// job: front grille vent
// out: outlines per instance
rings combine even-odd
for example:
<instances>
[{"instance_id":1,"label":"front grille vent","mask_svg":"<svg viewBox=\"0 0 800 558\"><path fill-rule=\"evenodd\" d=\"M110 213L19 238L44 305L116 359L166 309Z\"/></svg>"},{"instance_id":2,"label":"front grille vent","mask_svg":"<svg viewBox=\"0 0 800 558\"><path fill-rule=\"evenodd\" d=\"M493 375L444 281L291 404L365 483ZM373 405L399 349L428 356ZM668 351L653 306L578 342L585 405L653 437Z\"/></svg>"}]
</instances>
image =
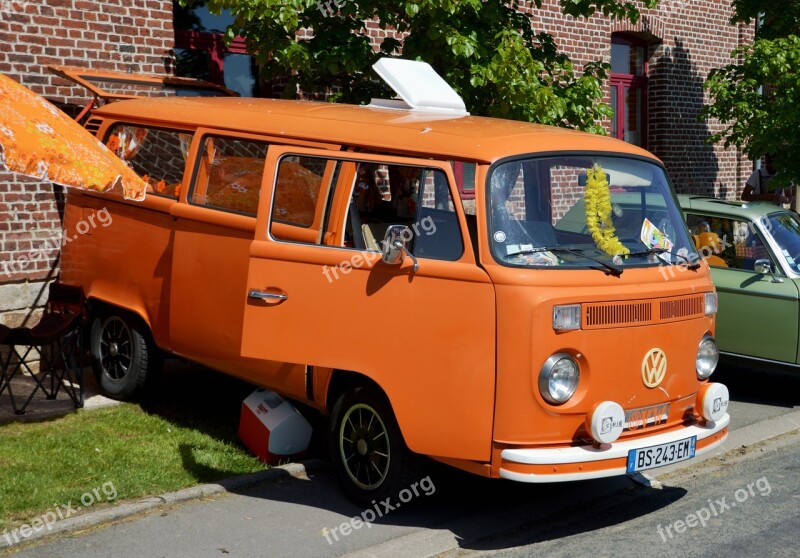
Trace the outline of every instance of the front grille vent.
<instances>
[{"instance_id":1,"label":"front grille vent","mask_svg":"<svg viewBox=\"0 0 800 558\"><path fill-rule=\"evenodd\" d=\"M704 314L704 295L695 296L662 301L660 304L660 317L661 321L672 320L683 318L700 316Z\"/></svg>"},{"instance_id":2,"label":"front grille vent","mask_svg":"<svg viewBox=\"0 0 800 558\"><path fill-rule=\"evenodd\" d=\"M582 305L582 329L597 329L638 326L698 318L704 316L704 294L693 295L666 299L642 300L599 303L586 303Z\"/></svg>"},{"instance_id":3,"label":"front grille vent","mask_svg":"<svg viewBox=\"0 0 800 558\"><path fill-rule=\"evenodd\" d=\"M616 327L628 325L642 325L652 322L652 305L649 301L647 302L614 303L608 304L589 304L585 305L585 324L586 328Z\"/></svg>"}]
</instances>

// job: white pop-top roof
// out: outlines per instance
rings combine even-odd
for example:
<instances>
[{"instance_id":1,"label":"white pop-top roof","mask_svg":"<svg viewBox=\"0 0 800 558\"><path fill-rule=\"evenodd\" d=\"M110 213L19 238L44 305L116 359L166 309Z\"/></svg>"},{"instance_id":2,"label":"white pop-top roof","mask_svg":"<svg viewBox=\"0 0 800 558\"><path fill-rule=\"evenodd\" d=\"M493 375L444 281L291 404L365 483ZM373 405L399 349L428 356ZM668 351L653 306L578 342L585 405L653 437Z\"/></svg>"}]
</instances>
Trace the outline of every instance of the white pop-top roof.
<instances>
[{"instance_id":1,"label":"white pop-top roof","mask_svg":"<svg viewBox=\"0 0 800 558\"><path fill-rule=\"evenodd\" d=\"M458 94L428 63L397 58L382 58L373 65L373 69L397 94L403 100L372 99L371 105L380 107L410 110L424 112L439 112L462 115L468 115L464 101Z\"/></svg>"}]
</instances>

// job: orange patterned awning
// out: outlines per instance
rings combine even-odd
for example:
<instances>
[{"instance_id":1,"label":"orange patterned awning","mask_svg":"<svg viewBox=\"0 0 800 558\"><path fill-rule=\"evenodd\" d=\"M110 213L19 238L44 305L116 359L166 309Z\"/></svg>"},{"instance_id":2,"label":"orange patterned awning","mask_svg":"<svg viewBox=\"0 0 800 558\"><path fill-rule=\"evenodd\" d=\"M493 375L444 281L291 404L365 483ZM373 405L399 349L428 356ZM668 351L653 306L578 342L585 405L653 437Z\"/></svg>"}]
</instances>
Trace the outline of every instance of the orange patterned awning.
<instances>
[{"instance_id":1,"label":"orange patterned awning","mask_svg":"<svg viewBox=\"0 0 800 558\"><path fill-rule=\"evenodd\" d=\"M146 183L119 158L80 125L40 96L0 73L0 168L64 186L105 192L121 184L124 198L139 201L145 198Z\"/></svg>"}]
</instances>

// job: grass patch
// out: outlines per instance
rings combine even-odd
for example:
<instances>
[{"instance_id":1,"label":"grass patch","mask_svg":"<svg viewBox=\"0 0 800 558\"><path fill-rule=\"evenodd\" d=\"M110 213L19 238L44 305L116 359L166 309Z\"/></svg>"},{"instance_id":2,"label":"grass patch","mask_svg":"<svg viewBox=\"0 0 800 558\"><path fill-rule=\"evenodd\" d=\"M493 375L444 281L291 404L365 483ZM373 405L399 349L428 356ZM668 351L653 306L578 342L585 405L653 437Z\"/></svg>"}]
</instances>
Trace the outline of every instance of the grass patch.
<instances>
[{"instance_id":1,"label":"grass patch","mask_svg":"<svg viewBox=\"0 0 800 558\"><path fill-rule=\"evenodd\" d=\"M61 418L44 422L6 424L0 427L0 511L0 531L24 523L59 505L63 510L71 500L73 509L80 504L81 496L90 492L97 504L157 494L237 475L259 471L266 468L238 442L236 431L241 400L253 387L203 370L176 375L142 406L127 403L100 409L80 411Z\"/></svg>"}]
</instances>

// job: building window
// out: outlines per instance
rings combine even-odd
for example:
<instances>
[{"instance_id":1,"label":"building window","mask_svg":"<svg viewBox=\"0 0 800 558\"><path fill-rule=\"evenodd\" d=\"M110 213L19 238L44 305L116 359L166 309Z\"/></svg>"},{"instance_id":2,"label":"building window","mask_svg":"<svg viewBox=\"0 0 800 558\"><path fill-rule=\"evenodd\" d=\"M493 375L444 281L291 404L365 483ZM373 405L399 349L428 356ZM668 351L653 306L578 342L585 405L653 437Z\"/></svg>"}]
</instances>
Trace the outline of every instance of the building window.
<instances>
[{"instance_id":1,"label":"building window","mask_svg":"<svg viewBox=\"0 0 800 558\"><path fill-rule=\"evenodd\" d=\"M647 90L648 86L647 69L647 46L645 42L634 38L614 35L612 39L611 56L610 103L614 112L611 123L611 136L639 146L646 147L647 131Z\"/></svg>"},{"instance_id":2,"label":"building window","mask_svg":"<svg viewBox=\"0 0 800 558\"><path fill-rule=\"evenodd\" d=\"M219 15L211 14L205 1L195 3L188 7L182 7L176 0L173 4L173 13L175 33L175 53L176 63L175 72L176 76L202 79L223 85L245 97L259 96L261 92L259 87L258 68L254 57L247 53L244 38L238 37L229 45L224 44L224 32L233 22L233 17L228 10L223 10Z\"/></svg>"}]
</instances>

